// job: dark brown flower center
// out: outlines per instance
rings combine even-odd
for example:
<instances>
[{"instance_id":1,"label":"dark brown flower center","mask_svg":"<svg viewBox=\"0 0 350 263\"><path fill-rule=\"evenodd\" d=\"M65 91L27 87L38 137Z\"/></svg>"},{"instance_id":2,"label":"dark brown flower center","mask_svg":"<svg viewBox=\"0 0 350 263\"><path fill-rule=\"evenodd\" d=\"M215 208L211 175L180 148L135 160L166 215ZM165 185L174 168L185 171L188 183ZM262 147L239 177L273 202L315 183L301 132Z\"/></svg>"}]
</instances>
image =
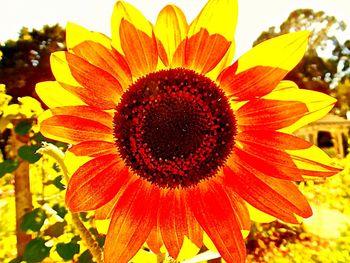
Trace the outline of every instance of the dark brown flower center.
<instances>
[{"instance_id":1,"label":"dark brown flower center","mask_svg":"<svg viewBox=\"0 0 350 263\"><path fill-rule=\"evenodd\" d=\"M206 77L188 69L177 68L151 73L141 78L131 85L122 97L120 104L116 108L114 119L114 134L119 152L126 164L139 176L160 187L168 188L189 187L197 184L202 180L215 176L220 167L224 164L233 147L236 128L234 115L222 90L212 81Z\"/></svg>"}]
</instances>

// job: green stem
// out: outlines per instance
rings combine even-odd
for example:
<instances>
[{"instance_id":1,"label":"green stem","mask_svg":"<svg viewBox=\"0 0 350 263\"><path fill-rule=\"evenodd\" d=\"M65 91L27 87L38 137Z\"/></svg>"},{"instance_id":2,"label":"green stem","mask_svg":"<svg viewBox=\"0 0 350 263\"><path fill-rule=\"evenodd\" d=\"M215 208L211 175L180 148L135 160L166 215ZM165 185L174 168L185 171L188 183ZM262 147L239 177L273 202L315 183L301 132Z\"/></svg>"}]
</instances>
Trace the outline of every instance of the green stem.
<instances>
[{"instance_id":1,"label":"green stem","mask_svg":"<svg viewBox=\"0 0 350 263\"><path fill-rule=\"evenodd\" d=\"M79 214L75 213L71 213L72 219L73 224L78 231L82 239L96 261L98 263L103 263L102 256L102 251L97 242L79 218ZM68 183L70 178L69 173L64 161L65 154L57 147L55 145L44 142L41 147L37 152L41 154L45 154L55 159L60 166L63 172L66 182Z\"/></svg>"}]
</instances>

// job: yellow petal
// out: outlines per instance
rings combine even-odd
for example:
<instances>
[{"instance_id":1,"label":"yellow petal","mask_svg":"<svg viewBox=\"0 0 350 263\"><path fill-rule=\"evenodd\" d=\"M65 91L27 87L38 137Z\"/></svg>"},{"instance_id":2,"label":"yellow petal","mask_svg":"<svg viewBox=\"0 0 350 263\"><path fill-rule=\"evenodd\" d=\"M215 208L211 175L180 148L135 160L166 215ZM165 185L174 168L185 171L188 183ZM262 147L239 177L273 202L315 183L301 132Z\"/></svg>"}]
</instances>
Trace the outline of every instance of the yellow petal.
<instances>
[{"instance_id":1,"label":"yellow petal","mask_svg":"<svg viewBox=\"0 0 350 263\"><path fill-rule=\"evenodd\" d=\"M171 60L176 49L179 45L186 37L188 29L188 26L185 15L183 13L177 6L173 5L168 5L161 10L158 16L155 27L154 31L157 38L160 41L164 48L168 59L168 63L171 64Z\"/></svg>"},{"instance_id":2,"label":"yellow petal","mask_svg":"<svg viewBox=\"0 0 350 263\"><path fill-rule=\"evenodd\" d=\"M46 82L41 82L36 84L36 88L35 89L37 94L44 103L50 108L65 106L84 105L86 104L77 97L66 90L58 83L55 81L44 81Z\"/></svg>"},{"instance_id":3,"label":"yellow petal","mask_svg":"<svg viewBox=\"0 0 350 263\"><path fill-rule=\"evenodd\" d=\"M85 28L79 25L69 22L68 22L66 26L66 42L68 50L69 50L80 44L85 41L92 41L97 42L109 49L111 49L111 39L104 35L100 33L94 32L92 32Z\"/></svg>"},{"instance_id":4,"label":"yellow petal","mask_svg":"<svg viewBox=\"0 0 350 263\"><path fill-rule=\"evenodd\" d=\"M243 71L256 66L267 66L271 67L284 69L288 71L292 69L297 65L304 55L308 44L308 39L311 32L305 31L299 31L301 32L296 32L282 35L263 42L253 48L238 59L238 67L236 73L237 74Z\"/></svg>"},{"instance_id":5,"label":"yellow petal","mask_svg":"<svg viewBox=\"0 0 350 263\"><path fill-rule=\"evenodd\" d=\"M209 236L204 232L203 233L203 242L206 247L211 251L216 252L218 252L217 248L215 246Z\"/></svg>"},{"instance_id":6,"label":"yellow petal","mask_svg":"<svg viewBox=\"0 0 350 263\"><path fill-rule=\"evenodd\" d=\"M205 28L211 34L219 34L226 38L226 40L231 41L233 40L237 22L238 12L238 0L209 0L208 2L199 14L194 20L191 24L189 30L189 37L199 32L201 28Z\"/></svg>"},{"instance_id":7,"label":"yellow petal","mask_svg":"<svg viewBox=\"0 0 350 263\"><path fill-rule=\"evenodd\" d=\"M119 31L120 24L123 18L129 22L134 25L137 29L141 30L151 37L152 37L152 25L144 16L140 11L130 4L123 1L119 1L115 4L111 19L112 35L112 44L116 50L123 54L123 51L121 47Z\"/></svg>"},{"instance_id":8,"label":"yellow petal","mask_svg":"<svg viewBox=\"0 0 350 263\"><path fill-rule=\"evenodd\" d=\"M86 156L77 156L68 150L68 151L65 152L65 155L64 162L70 176L81 166L93 158Z\"/></svg>"},{"instance_id":9,"label":"yellow petal","mask_svg":"<svg viewBox=\"0 0 350 263\"><path fill-rule=\"evenodd\" d=\"M299 101L303 102L308 107L309 113L290 126L282 129L279 131L287 133L291 133L305 125L309 123L319 119L325 116L333 107L336 102L336 99L323 93L318 92L309 90L302 89L298 89L295 83L291 81L282 81L277 87L274 91L264 97L264 98L271 99L286 101Z\"/></svg>"},{"instance_id":10,"label":"yellow petal","mask_svg":"<svg viewBox=\"0 0 350 263\"><path fill-rule=\"evenodd\" d=\"M50 61L51 69L54 76L57 81L60 82L73 86L80 86L80 85L75 79L72 75L71 71L68 64L65 53L64 51L59 51L51 54Z\"/></svg>"},{"instance_id":11,"label":"yellow petal","mask_svg":"<svg viewBox=\"0 0 350 263\"><path fill-rule=\"evenodd\" d=\"M263 212L259 210L247 203L246 202L246 206L249 212L249 213L251 220L256 222L263 223L267 223L272 222L276 220L276 218Z\"/></svg>"}]
</instances>

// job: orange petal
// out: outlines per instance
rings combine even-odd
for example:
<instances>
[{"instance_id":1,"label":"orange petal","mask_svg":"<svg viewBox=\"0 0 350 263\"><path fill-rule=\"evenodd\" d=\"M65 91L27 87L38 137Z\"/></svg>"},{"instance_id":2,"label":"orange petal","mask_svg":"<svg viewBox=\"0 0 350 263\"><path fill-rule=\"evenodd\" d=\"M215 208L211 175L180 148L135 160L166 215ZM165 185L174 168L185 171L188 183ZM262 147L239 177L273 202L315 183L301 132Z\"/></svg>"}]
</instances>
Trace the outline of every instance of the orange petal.
<instances>
[{"instance_id":1,"label":"orange petal","mask_svg":"<svg viewBox=\"0 0 350 263\"><path fill-rule=\"evenodd\" d=\"M191 210L191 209L186 202L185 204L185 208L187 221L187 227L188 227L186 236L199 248L201 248L203 244L203 230L194 216ZM186 193L182 192L183 195Z\"/></svg>"},{"instance_id":2,"label":"orange petal","mask_svg":"<svg viewBox=\"0 0 350 263\"><path fill-rule=\"evenodd\" d=\"M296 136L276 131L264 130L259 130L257 131L251 130L249 131L241 132L236 135L235 139L239 141L247 144L264 146L275 149L292 150L305 149L310 147L311 145L310 143Z\"/></svg>"},{"instance_id":3,"label":"orange petal","mask_svg":"<svg viewBox=\"0 0 350 263\"><path fill-rule=\"evenodd\" d=\"M113 49L108 49L102 45L98 43L91 41L85 41L76 46L72 49L75 54L89 62L91 64L107 72L117 80L120 84L125 91L131 83L132 79L131 72L127 63L122 55Z\"/></svg>"},{"instance_id":4,"label":"orange petal","mask_svg":"<svg viewBox=\"0 0 350 263\"><path fill-rule=\"evenodd\" d=\"M235 151L236 156L241 159L250 164L254 164L254 168L261 172L273 177L282 179L286 180L299 181L303 181L302 173L295 164L289 154L288 154L282 150L267 147L256 144L249 144L241 143L243 148L242 150L237 147Z\"/></svg>"},{"instance_id":5,"label":"orange petal","mask_svg":"<svg viewBox=\"0 0 350 263\"><path fill-rule=\"evenodd\" d=\"M77 56L67 52L65 53L68 64L73 76L87 91L90 97L96 97L96 99L108 102L110 109L114 109L118 102L123 92L123 90L121 86L117 80L107 72L89 63L85 60Z\"/></svg>"},{"instance_id":6,"label":"orange petal","mask_svg":"<svg viewBox=\"0 0 350 263\"><path fill-rule=\"evenodd\" d=\"M179 45L186 37L188 29L188 26L185 15L183 13L179 8L174 5L168 5L161 10L158 16L154 30L155 35L159 41L158 50L164 48L166 58L160 56L167 67L170 62L176 49Z\"/></svg>"},{"instance_id":7,"label":"orange petal","mask_svg":"<svg viewBox=\"0 0 350 263\"><path fill-rule=\"evenodd\" d=\"M231 189L229 188L225 188L225 190L229 199L231 203L232 208L235 213L238 220L239 221L240 229L245 230L250 230L251 226L251 221L250 219L248 210L245 203L241 197L235 192Z\"/></svg>"},{"instance_id":8,"label":"orange petal","mask_svg":"<svg viewBox=\"0 0 350 263\"><path fill-rule=\"evenodd\" d=\"M85 141L87 142L82 142L71 147L68 149L72 152L77 156L85 156L98 157L104 155L110 154L114 154L117 155L118 153L116 146L114 142L96 141Z\"/></svg>"},{"instance_id":9,"label":"orange petal","mask_svg":"<svg viewBox=\"0 0 350 263\"><path fill-rule=\"evenodd\" d=\"M163 244L161 235L159 227L156 224L151 231L149 235L147 240L147 244L153 253L157 254L161 254L161 252L160 250Z\"/></svg>"},{"instance_id":10,"label":"orange petal","mask_svg":"<svg viewBox=\"0 0 350 263\"><path fill-rule=\"evenodd\" d=\"M159 201L159 189L150 185L142 180L138 180L128 186L124 193L120 198L117 203L114 210L106 239L104 259L105 263L128 262L137 252L143 245L152 229L156 223Z\"/></svg>"},{"instance_id":11,"label":"orange petal","mask_svg":"<svg viewBox=\"0 0 350 263\"><path fill-rule=\"evenodd\" d=\"M120 37L120 27L122 20L125 20L132 24L139 30L145 33L151 37L152 35L152 25L144 16L140 11L130 4L126 2L122 1L117 1L114 7L111 20L112 34L112 42L114 47L119 53L123 53Z\"/></svg>"},{"instance_id":12,"label":"orange petal","mask_svg":"<svg viewBox=\"0 0 350 263\"><path fill-rule=\"evenodd\" d=\"M181 199L177 190L170 190L165 192L161 195L161 199L158 217L158 221L162 239L171 257L176 259L181 249L184 239L184 237L187 231L187 226L184 203Z\"/></svg>"},{"instance_id":13,"label":"orange petal","mask_svg":"<svg viewBox=\"0 0 350 263\"><path fill-rule=\"evenodd\" d=\"M256 208L275 217L290 223L299 223L293 214L295 213L303 217L308 217L312 215L311 209L304 196L302 195L294 184L288 181L275 178L266 175L259 171L243 160L234 154L233 154L228 162L228 166L224 167L223 171L225 176L224 181L227 186L230 187L246 201Z\"/></svg>"},{"instance_id":14,"label":"orange petal","mask_svg":"<svg viewBox=\"0 0 350 263\"><path fill-rule=\"evenodd\" d=\"M182 42L176 51L174 57L174 62L173 66L181 66L192 69L201 73L205 74L211 71L219 62L223 58L230 46L230 42L228 42L225 38L218 34L210 35L206 29L201 29L198 33L187 39ZM185 47L181 46L185 44Z\"/></svg>"},{"instance_id":15,"label":"orange petal","mask_svg":"<svg viewBox=\"0 0 350 263\"><path fill-rule=\"evenodd\" d=\"M100 123L95 121L74 116L56 115L45 120L41 122L41 127L40 131L45 137L64 142L74 144L84 141L100 140L110 142L114 141L112 129Z\"/></svg>"},{"instance_id":16,"label":"orange petal","mask_svg":"<svg viewBox=\"0 0 350 263\"><path fill-rule=\"evenodd\" d=\"M187 201L194 215L203 229L208 235L218 250L224 260L230 262L245 262L246 252L243 238L240 229L240 223L233 210L229 199L222 186L212 181L208 183L204 183L195 189L189 189L187 193Z\"/></svg>"},{"instance_id":17,"label":"orange petal","mask_svg":"<svg viewBox=\"0 0 350 263\"><path fill-rule=\"evenodd\" d=\"M127 182L130 177L128 169L124 165L123 161L116 155L110 154L92 159L80 167L73 175L68 184L66 196L66 203L70 210L74 212L93 210L100 207L110 201L118 192L125 182Z\"/></svg>"},{"instance_id":18,"label":"orange petal","mask_svg":"<svg viewBox=\"0 0 350 263\"><path fill-rule=\"evenodd\" d=\"M241 101L263 96L271 92L285 76L289 72L283 69L264 66L257 66L236 74L237 66L237 62L231 66L224 70L220 75L217 80L220 84L220 86L224 89L228 96L233 97L236 101Z\"/></svg>"},{"instance_id":19,"label":"orange petal","mask_svg":"<svg viewBox=\"0 0 350 263\"><path fill-rule=\"evenodd\" d=\"M239 130L277 130L288 126L294 123L306 114L307 114L308 110L305 104L297 101L282 101L274 100L258 99L254 99L249 101L241 107L235 112L238 126Z\"/></svg>"},{"instance_id":20,"label":"orange petal","mask_svg":"<svg viewBox=\"0 0 350 263\"><path fill-rule=\"evenodd\" d=\"M120 26L120 34L121 46L124 52L127 61L132 73L133 77L136 78L154 71L156 70L158 59L157 42L153 33L151 37L142 31L138 29L132 24L126 20L122 19Z\"/></svg>"},{"instance_id":21,"label":"orange petal","mask_svg":"<svg viewBox=\"0 0 350 263\"><path fill-rule=\"evenodd\" d=\"M113 117L108 113L100 110L93 107L87 106L83 105L85 106L72 106L58 107L51 109L51 112L55 115L63 115L79 117L81 118L93 120L102 124L112 129L113 127Z\"/></svg>"}]
</instances>

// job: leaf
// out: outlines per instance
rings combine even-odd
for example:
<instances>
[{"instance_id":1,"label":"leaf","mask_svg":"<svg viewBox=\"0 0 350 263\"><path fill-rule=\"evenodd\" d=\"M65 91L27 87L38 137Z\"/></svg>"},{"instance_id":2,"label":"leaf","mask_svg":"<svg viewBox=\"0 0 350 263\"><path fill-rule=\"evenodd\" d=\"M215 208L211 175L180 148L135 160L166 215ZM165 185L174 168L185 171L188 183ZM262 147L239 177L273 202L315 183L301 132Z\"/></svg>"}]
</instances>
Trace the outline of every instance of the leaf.
<instances>
[{"instance_id":1,"label":"leaf","mask_svg":"<svg viewBox=\"0 0 350 263\"><path fill-rule=\"evenodd\" d=\"M30 145L32 146L24 145L18 149L18 154L22 159L27 161L30 163L34 163L38 161L41 157L41 155L35 152L41 147L37 145Z\"/></svg>"},{"instance_id":2,"label":"leaf","mask_svg":"<svg viewBox=\"0 0 350 263\"><path fill-rule=\"evenodd\" d=\"M57 252L61 257L63 259L66 261L71 260L75 254L79 253L80 247L80 245L74 242L69 242L71 243L58 243L56 246L56 250Z\"/></svg>"},{"instance_id":3,"label":"leaf","mask_svg":"<svg viewBox=\"0 0 350 263\"><path fill-rule=\"evenodd\" d=\"M6 173L10 173L16 170L19 164L18 160L6 160L0 163L0 178L6 174Z\"/></svg>"},{"instance_id":4,"label":"leaf","mask_svg":"<svg viewBox=\"0 0 350 263\"><path fill-rule=\"evenodd\" d=\"M85 250L79 257L78 259L78 263L93 263L91 252L89 250Z\"/></svg>"},{"instance_id":5,"label":"leaf","mask_svg":"<svg viewBox=\"0 0 350 263\"><path fill-rule=\"evenodd\" d=\"M60 204L56 204L51 207L56 211L58 216L60 216L63 220L65 216L68 212L67 209L63 206L58 205Z\"/></svg>"},{"instance_id":6,"label":"leaf","mask_svg":"<svg viewBox=\"0 0 350 263\"><path fill-rule=\"evenodd\" d=\"M52 182L54 186L55 186L60 190L64 190L66 189L65 185L61 182L62 178L62 175L60 175L56 177Z\"/></svg>"},{"instance_id":7,"label":"leaf","mask_svg":"<svg viewBox=\"0 0 350 263\"><path fill-rule=\"evenodd\" d=\"M26 213L23 217L21 225L21 229L24 231L28 231L31 230L35 232L39 231L44 223L45 219L47 218L46 214L44 210L40 208L37 208L32 211L28 213Z\"/></svg>"},{"instance_id":8,"label":"leaf","mask_svg":"<svg viewBox=\"0 0 350 263\"><path fill-rule=\"evenodd\" d=\"M23 257L26 262L31 263L41 262L44 259L49 256L49 254L51 247L48 247L45 245L46 241L42 238L37 238L32 240L26 245Z\"/></svg>"},{"instance_id":9,"label":"leaf","mask_svg":"<svg viewBox=\"0 0 350 263\"><path fill-rule=\"evenodd\" d=\"M19 135L25 136L24 135L28 134L28 133L30 130L32 126L32 123L28 121L23 121L18 124L17 124L15 128L15 132Z\"/></svg>"}]
</instances>

